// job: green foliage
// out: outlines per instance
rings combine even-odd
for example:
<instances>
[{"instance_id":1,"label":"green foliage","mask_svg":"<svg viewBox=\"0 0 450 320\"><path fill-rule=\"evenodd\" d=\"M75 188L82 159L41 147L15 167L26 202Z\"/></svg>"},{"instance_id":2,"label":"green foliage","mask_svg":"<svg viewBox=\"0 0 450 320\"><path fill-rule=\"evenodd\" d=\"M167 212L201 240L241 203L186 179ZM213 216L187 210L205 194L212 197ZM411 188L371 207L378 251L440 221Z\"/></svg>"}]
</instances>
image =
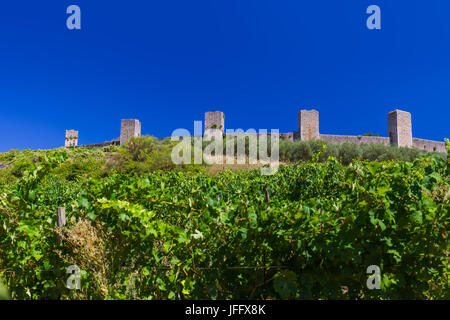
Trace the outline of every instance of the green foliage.
<instances>
[{"instance_id":1,"label":"green foliage","mask_svg":"<svg viewBox=\"0 0 450 320\"><path fill-rule=\"evenodd\" d=\"M297 142L285 145L286 150L310 160L282 167L274 176L262 176L259 170L222 173L218 176L177 170L154 170L155 159L167 155L169 143L143 138L104 154L107 163L115 156L119 167L106 168L101 176L95 168L90 175L72 179L63 168L88 152L87 161L94 161L96 151L60 150L40 153L38 162L31 162L21 176L0 185L0 277L6 280L12 299L323 299L449 299L449 261L450 185L447 161L435 155L419 158L411 162L395 161L372 162L359 160L365 154L326 145L319 143ZM67 267L73 263L81 267L81 290L70 290L65 287ZM379 265L382 273L381 290L368 290L366 268L371 265ZM61 234L63 241L59 242L56 227L56 206L66 206L67 223ZM347 286L348 292L343 292L341 286ZM337 155L344 164L330 155Z\"/></svg>"},{"instance_id":2,"label":"green foliage","mask_svg":"<svg viewBox=\"0 0 450 320\"><path fill-rule=\"evenodd\" d=\"M161 141L153 137L147 136L137 138L133 138L124 146L119 149L117 153L114 154L109 158L105 168L108 174L115 173L120 173L130 175L136 174L139 175L159 170L171 170L176 168L171 159L172 144L167 141Z\"/></svg>"},{"instance_id":3,"label":"green foliage","mask_svg":"<svg viewBox=\"0 0 450 320\"><path fill-rule=\"evenodd\" d=\"M52 171L52 174L62 179L69 181L83 180L84 179L101 177L103 174L102 168L106 161L103 152L97 149L77 148L75 149L69 149L69 158Z\"/></svg>"},{"instance_id":4,"label":"green foliage","mask_svg":"<svg viewBox=\"0 0 450 320\"><path fill-rule=\"evenodd\" d=\"M359 159L362 153L360 148L355 144L354 144L346 142L339 146L339 154L338 156L340 161L345 165L347 165L351 163L353 159Z\"/></svg>"},{"instance_id":5,"label":"green foliage","mask_svg":"<svg viewBox=\"0 0 450 320\"><path fill-rule=\"evenodd\" d=\"M296 162L302 160L306 161L311 159L313 154L312 148L309 142L301 141L291 142L289 141L280 141L280 146L279 150L280 160L283 161Z\"/></svg>"},{"instance_id":6,"label":"green foliage","mask_svg":"<svg viewBox=\"0 0 450 320\"><path fill-rule=\"evenodd\" d=\"M279 151L281 161L290 162L296 162L302 160L311 160L313 155L320 151L323 145L327 146L326 150L320 159L323 163L330 156L338 158L341 162L348 165L355 159L374 161L382 161L395 160L411 162L418 158L425 156L426 152L418 149L392 146L388 146L377 144L363 144L359 145L354 143L332 144L326 141L317 140L303 141L293 141L281 140ZM446 159L447 155L435 153L441 158Z\"/></svg>"},{"instance_id":7,"label":"green foliage","mask_svg":"<svg viewBox=\"0 0 450 320\"><path fill-rule=\"evenodd\" d=\"M9 298L9 294L6 288L2 283L0 279L0 300L8 300Z\"/></svg>"},{"instance_id":8,"label":"green foliage","mask_svg":"<svg viewBox=\"0 0 450 320\"><path fill-rule=\"evenodd\" d=\"M448 155L447 158L447 176L449 176L450 174L450 141L449 139L445 139L446 143L446 147Z\"/></svg>"}]
</instances>

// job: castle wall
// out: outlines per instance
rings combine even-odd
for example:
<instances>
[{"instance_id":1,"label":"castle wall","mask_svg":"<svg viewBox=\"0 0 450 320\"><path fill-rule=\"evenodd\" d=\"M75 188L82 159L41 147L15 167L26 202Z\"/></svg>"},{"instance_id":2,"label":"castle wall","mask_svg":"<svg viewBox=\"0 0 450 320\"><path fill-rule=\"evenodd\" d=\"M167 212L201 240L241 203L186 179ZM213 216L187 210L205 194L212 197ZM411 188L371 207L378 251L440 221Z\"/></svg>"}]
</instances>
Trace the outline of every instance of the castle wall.
<instances>
[{"instance_id":1,"label":"castle wall","mask_svg":"<svg viewBox=\"0 0 450 320\"><path fill-rule=\"evenodd\" d=\"M229 137L238 136L242 136L240 135L249 136L255 136L259 139L265 135L270 138L273 134L273 136L277 136L278 134L279 139L283 139L291 141L294 141L294 132L284 133L271 133L269 130L266 134L258 133L260 132L252 133L245 133L247 132L241 133L225 133L226 136L231 136Z\"/></svg>"},{"instance_id":2,"label":"castle wall","mask_svg":"<svg viewBox=\"0 0 450 320\"><path fill-rule=\"evenodd\" d=\"M323 140L327 141L334 144L341 144L345 142L347 142L354 143L358 145L363 144L373 144L390 145L390 141L389 138L385 137L369 136L358 136L342 135L338 135L320 134L320 139Z\"/></svg>"},{"instance_id":3,"label":"castle wall","mask_svg":"<svg viewBox=\"0 0 450 320\"><path fill-rule=\"evenodd\" d=\"M285 140L294 141L294 132L290 132L288 133L280 133L281 137L285 139Z\"/></svg>"},{"instance_id":4,"label":"castle wall","mask_svg":"<svg viewBox=\"0 0 450 320\"><path fill-rule=\"evenodd\" d=\"M315 110L301 110L298 115L299 119L299 125L300 139L304 141L314 139L319 139L320 134L319 133L319 112Z\"/></svg>"},{"instance_id":5,"label":"castle wall","mask_svg":"<svg viewBox=\"0 0 450 320\"><path fill-rule=\"evenodd\" d=\"M141 124L139 120L133 119L123 119L122 118L121 123L120 145L122 145L126 143L133 137L140 137L141 135Z\"/></svg>"},{"instance_id":6,"label":"castle wall","mask_svg":"<svg viewBox=\"0 0 450 320\"><path fill-rule=\"evenodd\" d=\"M416 138L411 139L413 143L413 147L418 149L425 150L429 152L435 152L446 153L447 151L446 152L445 142L441 142L428 140Z\"/></svg>"},{"instance_id":7,"label":"castle wall","mask_svg":"<svg viewBox=\"0 0 450 320\"><path fill-rule=\"evenodd\" d=\"M224 122L224 117L225 119L224 113L220 112L221 111L218 111L214 112L206 112L205 115L205 132L210 129L213 129L220 130L223 134L225 129Z\"/></svg>"},{"instance_id":8,"label":"castle wall","mask_svg":"<svg viewBox=\"0 0 450 320\"><path fill-rule=\"evenodd\" d=\"M107 142L93 144L77 146L80 148L82 147L91 148L100 148L109 146L114 145L120 145L120 140L115 140L111 141L107 141Z\"/></svg>"},{"instance_id":9,"label":"castle wall","mask_svg":"<svg viewBox=\"0 0 450 320\"><path fill-rule=\"evenodd\" d=\"M78 138L79 134L78 131L74 130L66 130L65 141L65 147L76 147L78 144Z\"/></svg>"},{"instance_id":10,"label":"castle wall","mask_svg":"<svg viewBox=\"0 0 450 320\"><path fill-rule=\"evenodd\" d=\"M279 133L281 139L292 141L299 140L305 141L315 139L327 141L334 144L341 144L346 142L353 143L358 145L365 144L396 145L402 147L412 147L430 152L435 152L446 153L446 144L442 142L416 138L412 138L411 115L408 111L394 110L388 114L388 125L389 137L340 135L322 134L319 133L319 112L315 110L301 110L298 115L299 119L299 130L295 132ZM121 124L121 133L120 138L112 141L84 146L82 147L100 147L119 144L122 145L127 142L133 137L141 137L141 123L135 119L122 119ZM224 121L224 114L219 111L205 113L205 130L214 129L221 131L223 135L225 130ZM66 130L66 147L78 147L78 131L72 130ZM260 137L261 133L237 133L237 135L241 134ZM272 134L268 132L269 137ZM236 135L235 133L230 135Z\"/></svg>"},{"instance_id":11,"label":"castle wall","mask_svg":"<svg viewBox=\"0 0 450 320\"><path fill-rule=\"evenodd\" d=\"M411 113L404 111L398 110L394 110L388 114L388 131L391 145L396 145L400 147L413 147L412 136Z\"/></svg>"}]
</instances>

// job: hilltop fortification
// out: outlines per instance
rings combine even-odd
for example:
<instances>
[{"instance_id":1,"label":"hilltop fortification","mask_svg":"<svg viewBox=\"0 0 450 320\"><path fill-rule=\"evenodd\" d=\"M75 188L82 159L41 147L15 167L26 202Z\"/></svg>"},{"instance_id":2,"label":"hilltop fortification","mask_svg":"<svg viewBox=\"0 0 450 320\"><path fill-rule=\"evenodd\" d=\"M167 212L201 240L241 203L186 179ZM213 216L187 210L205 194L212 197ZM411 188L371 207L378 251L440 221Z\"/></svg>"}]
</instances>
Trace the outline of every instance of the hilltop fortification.
<instances>
[{"instance_id":1,"label":"hilltop fortification","mask_svg":"<svg viewBox=\"0 0 450 320\"><path fill-rule=\"evenodd\" d=\"M445 143L413 137L412 130L412 117L411 113L397 109L387 114L387 137L375 136L361 136L325 134L320 133L319 126L319 111L314 110L301 110L298 114L298 130L279 134L284 139L293 141L298 140L304 141L311 140L322 140L337 144L341 144L347 142L358 144L373 144L390 145L402 147L411 147L431 152L446 153ZM122 145L126 143L133 137L141 137L141 122L136 119L122 119L120 137L111 141L89 145L84 145L84 147L101 147L111 145ZM214 129L219 130L226 135L225 116L223 112L219 111L205 113L204 131ZM78 147L78 131L72 130L67 130L65 147ZM238 134L235 129L234 135Z\"/></svg>"}]
</instances>

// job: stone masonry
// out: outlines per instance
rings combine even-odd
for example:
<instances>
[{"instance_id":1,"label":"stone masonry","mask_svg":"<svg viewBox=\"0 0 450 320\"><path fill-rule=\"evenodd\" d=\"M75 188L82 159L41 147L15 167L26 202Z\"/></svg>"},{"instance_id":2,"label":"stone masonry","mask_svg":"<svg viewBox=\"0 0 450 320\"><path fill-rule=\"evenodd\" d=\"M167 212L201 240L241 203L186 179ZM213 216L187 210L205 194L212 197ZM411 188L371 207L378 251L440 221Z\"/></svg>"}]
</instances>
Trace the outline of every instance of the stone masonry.
<instances>
[{"instance_id":1,"label":"stone masonry","mask_svg":"<svg viewBox=\"0 0 450 320\"><path fill-rule=\"evenodd\" d=\"M218 111L214 112L206 112L205 115L205 131L209 129L217 129L221 131L223 133L225 129L224 122L225 117L224 113L220 112L221 111Z\"/></svg>"},{"instance_id":2,"label":"stone masonry","mask_svg":"<svg viewBox=\"0 0 450 320\"><path fill-rule=\"evenodd\" d=\"M396 145L400 147L413 147L412 129L411 120L411 113L404 111L398 110L394 110L388 114L388 133L390 140L391 145Z\"/></svg>"},{"instance_id":3,"label":"stone masonry","mask_svg":"<svg viewBox=\"0 0 450 320\"><path fill-rule=\"evenodd\" d=\"M135 119L123 119L122 118L121 123L120 145L122 145L126 143L133 137L140 137L141 135L141 124L139 120Z\"/></svg>"},{"instance_id":4,"label":"stone masonry","mask_svg":"<svg viewBox=\"0 0 450 320\"><path fill-rule=\"evenodd\" d=\"M66 130L65 141L65 147L74 147L78 146L78 135L79 135L78 131L72 130Z\"/></svg>"},{"instance_id":5,"label":"stone masonry","mask_svg":"<svg viewBox=\"0 0 450 320\"><path fill-rule=\"evenodd\" d=\"M319 112L315 110L301 110L298 115L299 119L299 127L300 139L304 141L314 139L320 139L319 128Z\"/></svg>"},{"instance_id":6,"label":"stone masonry","mask_svg":"<svg viewBox=\"0 0 450 320\"><path fill-rule=\"evenodd\" d=\"M401 147L412 147L431 152L447 153L445 142L421 139L412 137L412 118L409 112L398 110L394 110L388 114L388 133L389 137L369 136L355 136L343 135L319 134L319 112L316 110L301 110L298 115L299 123L297 132L279 133L282 139L293 141L300 140L305 141L315 139L327 141L335 144L339 144L347 142L358 144L370 144L393 145ZM141 137L141 123L135 119L122 119L121 124L121 133L120 138L111 141L84 146L87 147L102 147L112 145L122 145L127 142L133 137ZM225 129L224 120L224 113L217 111L215 112L205 112L205 131L209 129L219 129L223 134ZM66 130L66 147L78 147L78 131L72 130Z\"/></svg>"},{"instance_id":7,"label":"stone masonry","mask_svg":"<svg viewBox=\"0 0 450 320\"><path fill-rule=\"evenodd\" d=\"M319 112L316 110L301 110L298 115L298 132L279 133L282 139L294 141L299 140L305 141L314 139L327 141L336 144L341 144L346 142L358 144L370 144L393 145L401 147L412 147L424 150L430 152L435 152L446 153L445 142L434 141L416 138L412 138L412 127L411 123L412 118L410 113L402 110L394 110L388 114L388 129L389 137L369 136L365 136L361 135L357 136L343 135L319 134ZM205 130L214 127L223 129L223 112L209 112L205 113Z\"/></svg>"}]
</instances>

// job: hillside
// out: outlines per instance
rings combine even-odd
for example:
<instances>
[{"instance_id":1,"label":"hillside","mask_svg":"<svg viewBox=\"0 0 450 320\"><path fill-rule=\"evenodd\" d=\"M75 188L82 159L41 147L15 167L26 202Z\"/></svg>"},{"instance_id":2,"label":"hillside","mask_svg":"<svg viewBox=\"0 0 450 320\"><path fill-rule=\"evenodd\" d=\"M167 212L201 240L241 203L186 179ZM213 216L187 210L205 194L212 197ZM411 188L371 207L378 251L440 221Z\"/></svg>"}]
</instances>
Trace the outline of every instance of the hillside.
<instances>
[{"instance_id":1,"label":"hillside","mask_svg":"<svg viewBox=\"0 0 450 320\"><path fill-rule=\"evenodd\" d=\"M449 283L450 169L448 156L443 154L426 154L419 150L371 145L334 145L318 141L304 142L280 141L280 160L284 163L275 175L265 176L247 165L243 171L238 167L195 165L175 166L170 157L173 142L147 137L135 139L123 147L60 149L44 151L11 151L0 155L0 273L13 299L330 299L450 299ZM81 269L80 291L66 288L67 267L75 265ZM381 269L380 290L367 288L367 268L374 265ZM57 227L57 207L65 207L67 224L59 231Z\"/></svg>"}]
</instances>

